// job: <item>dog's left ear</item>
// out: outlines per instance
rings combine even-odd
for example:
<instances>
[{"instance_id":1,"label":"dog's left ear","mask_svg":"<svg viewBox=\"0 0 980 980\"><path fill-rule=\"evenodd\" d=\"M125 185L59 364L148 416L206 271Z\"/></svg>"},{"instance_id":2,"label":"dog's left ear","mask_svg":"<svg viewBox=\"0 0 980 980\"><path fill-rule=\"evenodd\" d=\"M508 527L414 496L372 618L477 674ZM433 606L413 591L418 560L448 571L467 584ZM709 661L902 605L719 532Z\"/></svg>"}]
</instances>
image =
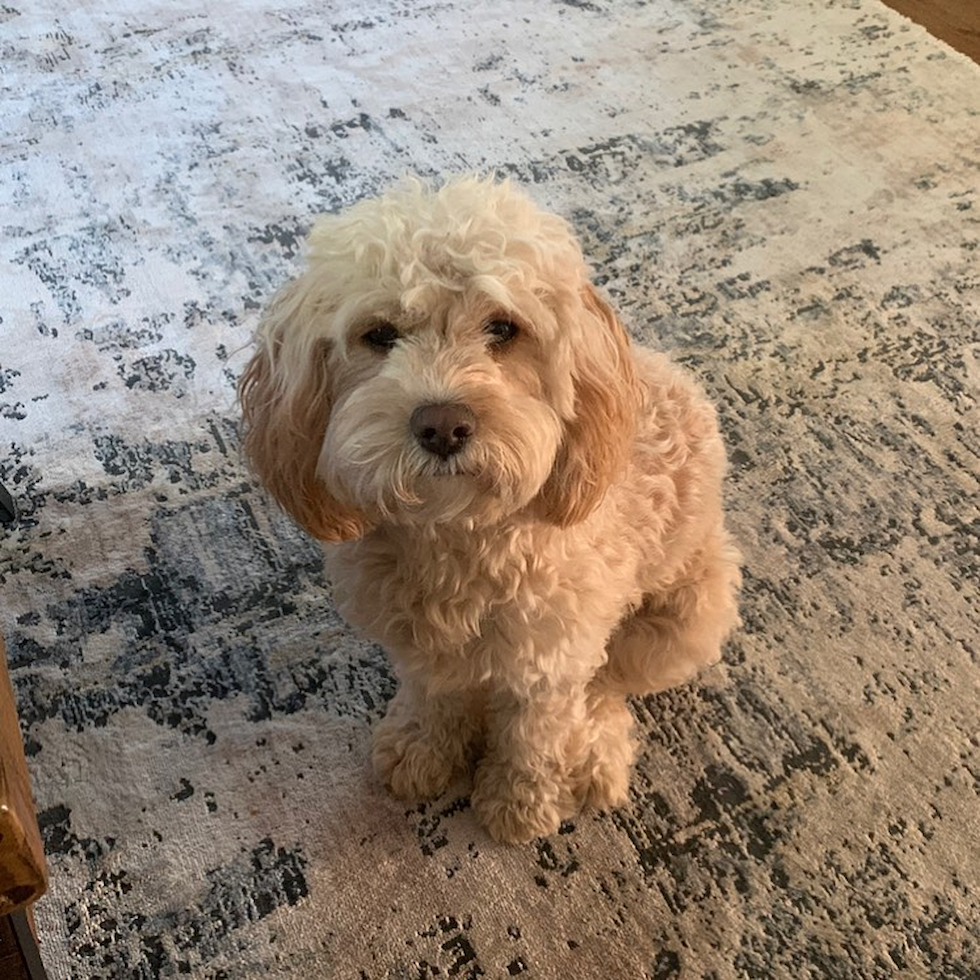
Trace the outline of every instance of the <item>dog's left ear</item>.
<instances>
[{"instance_id":1,"label":"dog's left ear","mask_svg":"<svg viewBox=\"0 0 980 980\"><path fill-rule=\"evenodd\" d=\"M611 482L625 466L635 433L637 411L641 400L641 391L636 373L630 338L614 312L589 283L582 291L583 340L574 351L573 379L575 395L574 417L566 423L565 434L555 465L539 496L543 517L561 527L581 522L597 507Z\"/></svg>"}]
</instances>

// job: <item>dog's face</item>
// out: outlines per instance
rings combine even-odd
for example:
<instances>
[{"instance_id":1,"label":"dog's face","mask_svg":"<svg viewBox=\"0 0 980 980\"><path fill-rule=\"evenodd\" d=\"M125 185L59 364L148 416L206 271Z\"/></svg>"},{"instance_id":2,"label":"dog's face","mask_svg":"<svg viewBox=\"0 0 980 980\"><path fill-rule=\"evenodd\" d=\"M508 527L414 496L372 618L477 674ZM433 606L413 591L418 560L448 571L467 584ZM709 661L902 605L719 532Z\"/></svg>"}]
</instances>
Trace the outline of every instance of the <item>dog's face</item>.
<instances>
[{"instance_id":1,"label":"dog's face","mask_svg":"<svg viewBox=\"0 0 980 980\"><path fill-rule=\"evenodd\" d=\"M307 272L281 292L263 319L256 352L241 382L247 451L258 474L281 503L309 532L324 540L349 540L377 523L493 522L531 507L538 518L561 524L577 522L594 508L626 454L638 397L627 336L590 285L581 253L564 221L541 211L506 184L463 177L433 192L411 182L339 215L320 218L310 236Z\"/></svg>"},{"instance_id":2,"label":"dog's face","mask_svg":"<svg viewBox=\"0 0 980 980\"><path fill-rule=\"evenodd\" d=\"M504 306L471 287L455 269L444 268L447 285L427 284L427 297L409 308L400 296L391 295L385 305L356 316L340 341L332 345L328 355L333 386L333 404L316 470L320 478L334 497L374 518L397 521L447 521L464 515L491 520L526 506L539 493L550 472L562 438L561 393L547 390L547 348L527 317L519 314L522 296Z\"/></svg>"}]
</instances>

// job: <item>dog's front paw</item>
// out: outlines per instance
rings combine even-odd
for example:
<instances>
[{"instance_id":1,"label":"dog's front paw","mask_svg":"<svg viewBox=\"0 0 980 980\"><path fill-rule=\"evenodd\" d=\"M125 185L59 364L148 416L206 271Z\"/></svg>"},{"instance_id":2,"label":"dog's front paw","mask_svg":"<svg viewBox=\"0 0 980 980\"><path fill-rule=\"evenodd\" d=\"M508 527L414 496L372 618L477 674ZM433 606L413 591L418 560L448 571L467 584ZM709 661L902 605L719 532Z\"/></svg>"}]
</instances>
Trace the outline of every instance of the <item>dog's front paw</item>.
<instances>
[{"instance_id":1,"label":"dog's front paw","mask_svg":"<svg viewBox=\"0 0 980 980\"><path fill-rule=\"evenodd\" d=\"M478 817L492 838L499 842L518 844L553 834L558 831L562 818L570 815L574 807L569 807L568 796L557 783L549 779L518 771L508 766L487 762L479 766L471 802Z\"/></svg>"},{"instance_id":2,"label":"dog's front paw","mask_svg":"<svg viewBox=\"0 0 980 980\"><path fill-rule=\"evenodd\" d=\"M630 766L628 760L602 759L596 761L583 788L582 804L601 809L610 809L622 806L629 800Z\"/></svg>"},{"instance_id":3,"label":"dog's front paw","mask_svg":"<svg viewBox=\"0 0 980 980\"><path fill-rule=\"evenodd\" d=\"M407 800L429 800L441 795L447 788L457 768L458 752L447 751L447 746L437 744L415 725L398 723L385 718L374 729L372 759L376 774L397 798Z\"/></svg>"}]
</instances>

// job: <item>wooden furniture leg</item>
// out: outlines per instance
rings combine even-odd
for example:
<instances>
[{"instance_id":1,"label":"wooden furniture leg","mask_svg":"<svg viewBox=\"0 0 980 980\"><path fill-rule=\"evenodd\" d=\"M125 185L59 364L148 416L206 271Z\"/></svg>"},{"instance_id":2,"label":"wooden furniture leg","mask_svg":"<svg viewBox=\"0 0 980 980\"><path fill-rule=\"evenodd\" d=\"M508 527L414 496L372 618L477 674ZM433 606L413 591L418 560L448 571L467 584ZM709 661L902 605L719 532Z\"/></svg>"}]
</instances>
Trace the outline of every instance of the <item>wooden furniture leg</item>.
<instances>
[{"instance_id":1,"label":"wooden furniture leg","mask_svg":"<svg viewBox=\"0 0 980 980\"><path fill-rule=\"evenodd\" d=\"M0 967L3 980L12 975L17 980L47 980L39 952L37 940L30 919L29 906L44 893L47 885L47 871L17 717L15 700L7 670L5 645L0 637Z\"/></svg>"}]
</instances>

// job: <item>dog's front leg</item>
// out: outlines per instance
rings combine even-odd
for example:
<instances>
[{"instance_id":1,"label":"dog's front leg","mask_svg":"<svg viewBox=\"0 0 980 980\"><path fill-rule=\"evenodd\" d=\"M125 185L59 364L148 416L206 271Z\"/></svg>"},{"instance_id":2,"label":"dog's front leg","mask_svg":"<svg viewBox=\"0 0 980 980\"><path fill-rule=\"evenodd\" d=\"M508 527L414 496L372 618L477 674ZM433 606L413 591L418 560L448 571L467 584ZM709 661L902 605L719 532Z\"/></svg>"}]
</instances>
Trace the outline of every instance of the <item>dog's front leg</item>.
<instances>
[{"instance_id":1,"label":"dog's front leg","mask_svg":"<svg viewBox=\"0 0 980 980\"><path fill-rule=\"evenodd\" d=\"M489 698L485 723L487 742L485 754L477 769L472 804L477 814L493 838L501 842L521 843L557 832L562 819L572 816L579 808L575 782L587 750L588 734L588 714L585 685L520 696L509 691L498 691Z\"/></svg>"},{"instance_id":2,"label":"dog's front leg","mask_svg":"<svg viewBox=\"0 0 980 980\"><path fill-rule=\"evenodd\" d=\"M437 797L446 789L453 777L469 765L474 743L481 731L481 706L477 695L465 691L446 694L433 694L406 678L390 703L384 718L376 724L373 733L373 762L376 773L396 797L408 800L422 800Z\"/></svg>"}]
</instances>

